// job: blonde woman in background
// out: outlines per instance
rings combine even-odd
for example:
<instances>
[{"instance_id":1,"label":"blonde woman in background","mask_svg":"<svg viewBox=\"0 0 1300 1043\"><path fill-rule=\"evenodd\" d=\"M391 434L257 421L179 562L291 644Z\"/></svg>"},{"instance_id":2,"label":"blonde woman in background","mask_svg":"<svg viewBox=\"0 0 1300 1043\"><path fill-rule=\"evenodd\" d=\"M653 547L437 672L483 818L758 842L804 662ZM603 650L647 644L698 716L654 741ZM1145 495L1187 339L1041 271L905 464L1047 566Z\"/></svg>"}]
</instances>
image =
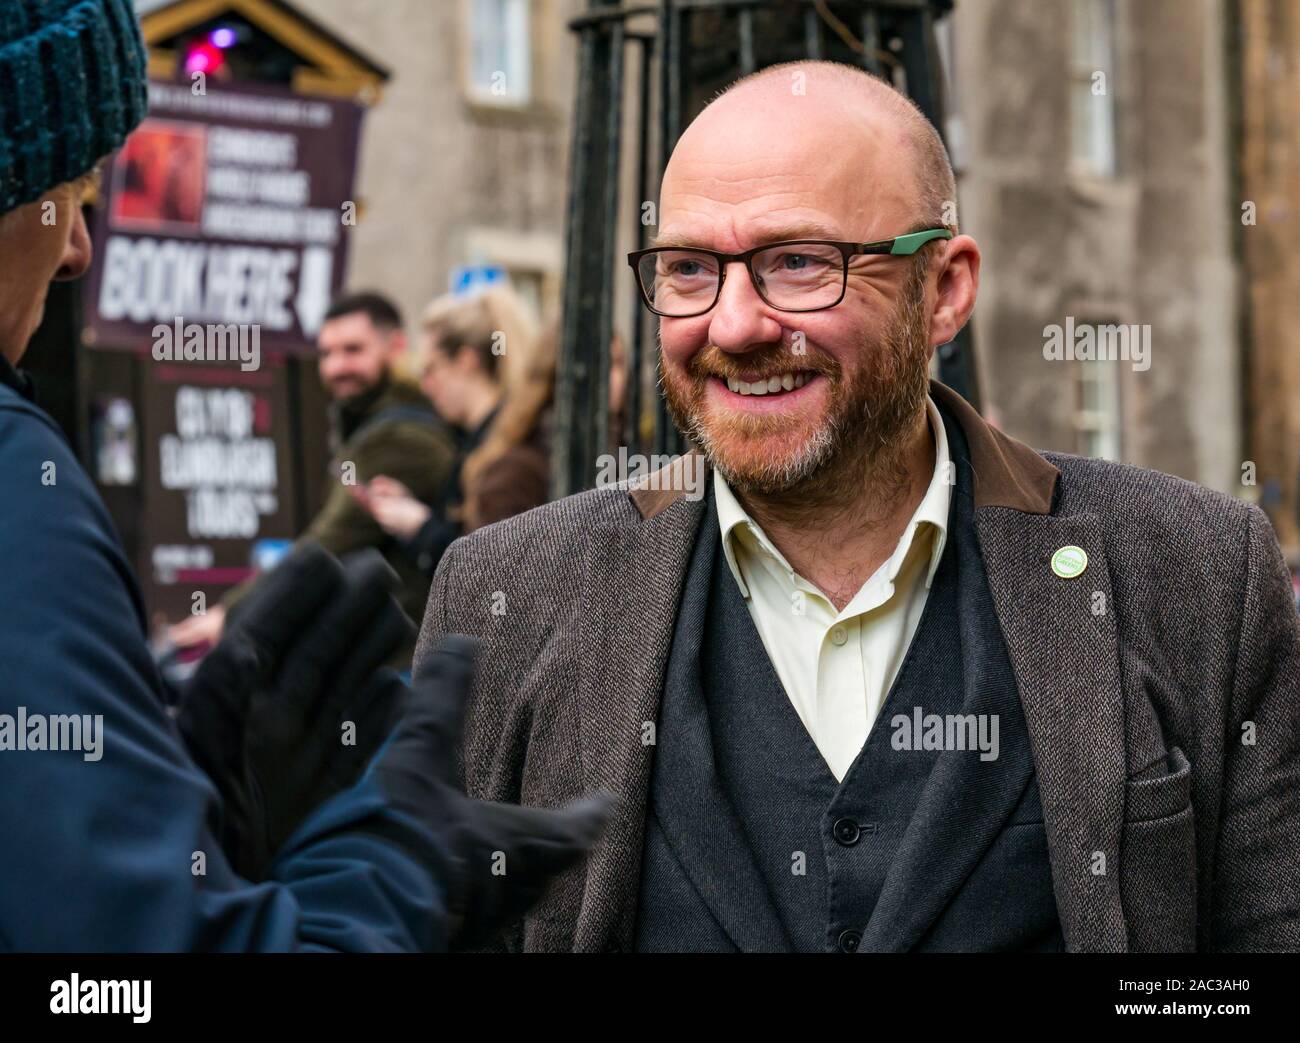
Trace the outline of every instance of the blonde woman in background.
<instances>
[{"instance_id":1,"label":"blonde woman in background","mask_svg":"<svg viewBox=\"0 0 1300 1043\"><path fill-rule=\"evenodd\" d=\"M557 331L553 324L540 336L519 296L512 289L495 287L473 297L440 296L427 307L422 320L423 335L417 367L421 388L445 420L463 432L459 466L437 504L418 501L403 484L387 476L377 476L356 494L382 528L399 540L417 565L431 574L449 543L459 535L522 512L546 502L549 486L549 426L556 365Z\"/></svg>"}]
</instances>

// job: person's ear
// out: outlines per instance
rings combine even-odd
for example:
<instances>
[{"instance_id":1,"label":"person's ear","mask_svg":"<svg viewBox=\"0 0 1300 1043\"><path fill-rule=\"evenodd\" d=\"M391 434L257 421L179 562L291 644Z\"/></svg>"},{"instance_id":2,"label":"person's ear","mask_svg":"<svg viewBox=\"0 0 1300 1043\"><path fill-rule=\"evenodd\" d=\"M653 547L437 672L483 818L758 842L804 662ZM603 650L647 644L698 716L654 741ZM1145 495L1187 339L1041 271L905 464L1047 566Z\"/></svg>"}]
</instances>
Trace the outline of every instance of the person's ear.
<instances>
[{"instance_id":1,"label":"person's ear","mask_svg":"<svg viewBox=\"0 0 1300 1043\"><path fill-rule=\"evenodd\" d=\"M935 301L931 314L929 343L933 347L952 341L965 325L974 308L978 289L981 258L980 250L974 239L967 235L960 235L942 242L942 255L934 262L938 273Z\"/></svg>"},{"instance_id":2,"label":"person's ear","mask_svg":"<svg viewBox=\"0 0 1300 1043\"><path fill-rule=\"evenodd\" d=\"M408 343L406 334L404 330L399 328L390 332L388 336L388 352L390 360L396 360L402 357L406 352Z\"/></svg>"}]
</instances>

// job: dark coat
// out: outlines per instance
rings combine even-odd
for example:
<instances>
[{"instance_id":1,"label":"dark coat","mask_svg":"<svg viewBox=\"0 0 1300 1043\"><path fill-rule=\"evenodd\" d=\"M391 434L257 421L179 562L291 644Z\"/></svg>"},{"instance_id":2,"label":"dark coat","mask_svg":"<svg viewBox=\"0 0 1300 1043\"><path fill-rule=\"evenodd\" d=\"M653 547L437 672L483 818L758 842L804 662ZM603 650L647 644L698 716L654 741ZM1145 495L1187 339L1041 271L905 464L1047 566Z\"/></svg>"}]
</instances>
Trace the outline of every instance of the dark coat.
<instances>
[{"instance_id":1,"label":"dark coat","mask_svg":"<svg viewBox=\"0 0 1300 1043\"><path fill-rule=\"evenodd\" d=\"M386 828L416 830L368 784L339 795L312 815L273 863L268 882L255 885L234 876L207 825L216 790L189 758L164 707L159 679L148 649L142 600L105 509L58 428L29 399L30 389L7 363L0 359L0 597L0 934L0 950L59 951L291 950L296 948L422 950L440 945L441 896L427 869L403 849L375 834ZM102 719L99 759L86 760L86 751L13 748L19 714L31 721L70 714Z\"/></svg>"},{"instance_id":2,"label":"dark coat","mask_svg":"<svg viewBox=\"0 0 1300 1043\"><path fill-rule=\"evenodd\" d=\"M1040 789L1056 903L1068 950L1300 950L1300 634L1287 571L1267 517L1255 506L1154 471L1062 454L1041 454L989 427L957 394L936 383L930 393L966 434L974 476L974 519L994 607L1014 672ZM530 949L628 950L633 943L652 745L644 744L645 724L656 720L683 582L704 504L684 497L680 480L674 488L602 488L573 496L462 538L450 546L434 579L415 667L446 631L479 635L485 640L467 720L464 761L467 789L476 797L555 807L585 792L606 789L622 798L603 839L583 865L565 874L502 943ZM1087 571L1068 581L1053 574L1053 552L1070 544L1087 550ZM494 596L507 611L488 612Z\"/></svg>"}]
</instances>

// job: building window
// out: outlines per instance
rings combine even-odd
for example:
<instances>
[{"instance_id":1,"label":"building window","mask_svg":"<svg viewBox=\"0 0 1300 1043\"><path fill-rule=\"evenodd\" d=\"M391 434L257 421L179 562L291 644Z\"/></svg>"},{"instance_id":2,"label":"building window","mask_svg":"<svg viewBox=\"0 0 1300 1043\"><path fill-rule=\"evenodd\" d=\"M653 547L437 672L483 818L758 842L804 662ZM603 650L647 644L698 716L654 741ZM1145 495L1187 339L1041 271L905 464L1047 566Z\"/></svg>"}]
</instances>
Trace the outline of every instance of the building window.
<instances>
[{"instance_id":1,"label":"building window","mask_svg":"<svg viewBox=\"0 0 1300 1043\"><path fill-rule=\"evenodd\" d=\"M1077 450L1081 455L1119 461L1121 454L1121 416L1119 378L1120 373L1119 362L1111 360L1075 361L1076 381L1075 422Z\"/></svg>"},{"instance_id":2,"label":"building window","mask_svg":"<svg viewBox=\"0 0 1300 1043\"><path fill-rule=\"evenodd\" d=\"M1114 0L1073 0L1073 25L1071 53L1071 99L1072 165L1078 173L1095 177L1113 177L1116 173L1116 154L1113 64L1114 48Z\"/></svg>"},{"instance_id":3,"label":"building window","mask_svg":"<svg viewBox=\"0 0 1300 1043\"><path fill-rule=\"evenodd\" d=\"M525 106L531 100L530 0L469 0L469 93L472 100L482 103L505 106Z\"/></svg>"}]
</instances>

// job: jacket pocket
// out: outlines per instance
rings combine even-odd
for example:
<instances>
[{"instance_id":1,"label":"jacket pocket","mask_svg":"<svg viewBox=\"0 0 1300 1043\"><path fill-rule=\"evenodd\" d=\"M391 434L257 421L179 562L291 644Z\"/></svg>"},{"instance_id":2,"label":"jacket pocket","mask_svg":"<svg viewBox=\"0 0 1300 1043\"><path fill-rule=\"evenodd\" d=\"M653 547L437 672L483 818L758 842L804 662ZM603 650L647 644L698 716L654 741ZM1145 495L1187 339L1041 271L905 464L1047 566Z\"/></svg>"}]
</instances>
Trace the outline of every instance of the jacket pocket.
<instances>
[{"instance_id":1,"label":"jacket pocket","mask_svg":"<svg viewBox=\"0 0 1300 1043\"><path fill-rule=\"evenodd\" d=\"M1161 819L1178 813L1190 805L1191 768L1190 763L1181 749L1175 746L1170 749L1168 760L1172 769L1170 773L1158 777L1129 782L1127 786L1125 818L1126 823L1131 823Z\"/></svg>"},{"instance_id":2,"label":"jacket pocket","mask_svg":"<svg viewBox=\"0 0 1300 1043\"><path fill-rule=\"evenodd\" d=\"M1121 850L1120 883L1131 951L1154 952L1189 952L1195 950L1197 897L1194 819L1191 801L1191 765L1181 749L1172 746L1169 753L1170 774L1128 783Z\"/></svg>"}]
</instances>

